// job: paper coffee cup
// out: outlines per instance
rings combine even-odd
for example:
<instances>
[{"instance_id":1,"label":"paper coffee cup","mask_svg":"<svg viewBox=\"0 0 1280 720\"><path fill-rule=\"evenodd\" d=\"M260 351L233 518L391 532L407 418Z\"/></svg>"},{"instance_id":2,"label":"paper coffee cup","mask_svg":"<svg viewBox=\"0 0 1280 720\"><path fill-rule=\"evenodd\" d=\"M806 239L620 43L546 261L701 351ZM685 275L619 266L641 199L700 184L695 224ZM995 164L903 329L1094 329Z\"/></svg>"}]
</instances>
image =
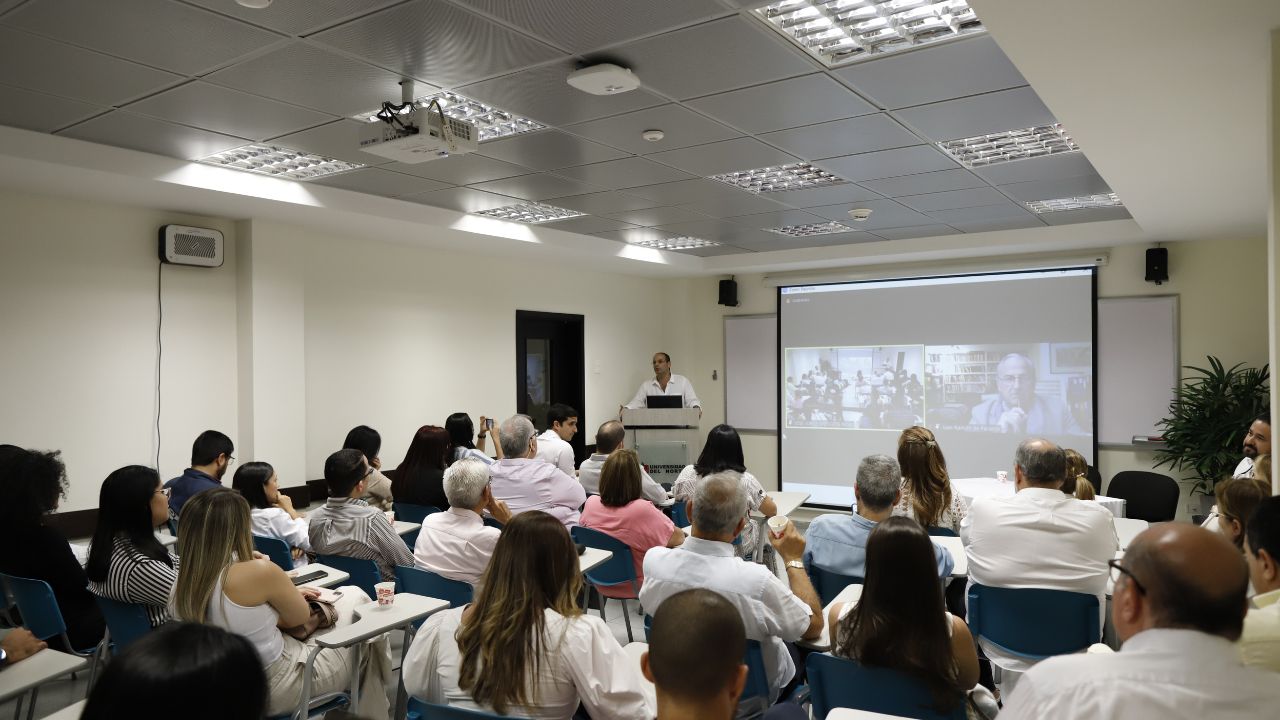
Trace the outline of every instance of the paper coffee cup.
<instances>
[{"instance_id":1,"label":"paper coffee cup","mask_svg":"<svg viewBox=\"0 0 1280 720\"><path fill-rule=\"evenodd\" d=\"M395 589L395 582L389 581L375 584L376 599L379 606L388 606L394 603Z\"/></svg>"},{"instance_id":2,"label":"paper coffee cup","mask_svg":"<svg viewBox=\"0 0 1280 720\"><path fill-rule=\"evenodd\" d=\"M785 531L788 521L787 516L779 515L775 515L767 520L768 527L774 537L781 537Z\"/></svg>"}]
</instances>

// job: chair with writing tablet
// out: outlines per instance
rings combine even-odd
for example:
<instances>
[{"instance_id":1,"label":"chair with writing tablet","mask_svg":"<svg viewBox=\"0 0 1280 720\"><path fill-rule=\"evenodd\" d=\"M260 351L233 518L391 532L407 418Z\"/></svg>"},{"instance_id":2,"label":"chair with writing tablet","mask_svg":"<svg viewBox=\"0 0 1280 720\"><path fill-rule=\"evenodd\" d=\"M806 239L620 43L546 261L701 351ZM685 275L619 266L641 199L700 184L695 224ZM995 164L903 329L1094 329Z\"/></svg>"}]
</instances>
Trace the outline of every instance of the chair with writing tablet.
<instances>
[{"instance_id":1,"label":"chair with writing tablet","mask_svg":"<svg viewBox=\"0 0 1280 720\"><path fill-rule=\"evenodd\" d=\"M254 535L253 539L254 549L265 555L274 563L287 572L291 572L294 568L292 555L288 546L284 541L277 538Z\"/></svg>"},{"instance_id":2,"label":"chair with writing tablet","mask_svg":"<svg viewBox=\"0 0 1280 720\"><path fill-rule=\"evenodd\" d=\"M507 716L443 705L427 703L415 698L409 698L406 720L480 720L502 718L507 718Z\"/></svg>"},{"instance_id":3,"label":"chair with writing tablet","mask_svg":"<svg viewBox=\"0 0 1280 720\"><path fill-rule=\"evenodd\" d=\"M361 559L338 555L330 555L318 554L315 562L329 566L346 573L350 576L350 582L360 588L372 599L376 598L376 592L375 585L382 581L381 573L376 562L370 559Z\"/></svg>"},{"instance_id":4,"label":"chair with writing tablet","mask_svg":"<svg viewBox=\"0 0 1280 720\"><path fill-rule=\"evenodd\" d=\"M937 711L929 688L923 681L899 671L886 668L865 667L850 659L836 657L825 653L811 653L806 660L806 675L810 690L813 718L826 718L833 708L847 708L891 716L924 720L966 720L965 699L960 695L956 707L947 712Z\"/></svg>"},{"instance_id":5,"label":"chair with writing tablet","mask_svg":"<svg viewBox=\"0 0 1280 720\"><path fill-rule=\"evenodd\" d=\"M1095 595L1067 591L1035 588L995 588L974 583L969 586L967 621L974 639L981 638L1007 652L1035 660L1082 651L1101 639L1101 629L1098 599Z\"/></svg>"},{"instance_id":6,"label":"chair with writing tablet","mask_svg":"<svg viewBox=\"0 0 1280 720\"><path fill-rule=\"evenodd\" d=\"M948 537L958 537L958 534L953 530L951 528L938 526L930 526L925 529L929 536Z\"/></svg>"},{"instance_id":7,"label":"chair with writing tablet","mask_svg":"<svg viewBox=\"0 0 1280 720\"><path fill-rule=\"evenodd\" d=\"M46 641L55 637L60 637L67 652L90 660L89 687L93 686L99 659L109 640L107 636L90 648L79 649L72 646L68 636L66 623L51 587L46 581L4 574L0 574L0 580L8 589L14 600L25 626L38 639ZM30 707L34 708L36 697L33 688Z\"/></svg>"},{"instance_id":8,"label":"chair with writing tablet","mask_svg":"<svg viewBox=\"0 0 1280 720\"><path fill-rule=\"evenodd\" d=\"M436 573L414 567L396 566L394 570L396 578L397 592L406 592L447 601L452 609L472 602L474 594L473 587L468 583L446 578Z\"/></svg>"},{"instance_id":9,"label":"chair with writing tablet","mask_svg":"<svg viewBox=\"0 0 1280 720\"><path fill-rule=\"evenodd\" d=\"M809 564L807 569L811 582L819 596L823 606L830 604L840 592L850 585L864 583L864 578L856 576L844 575L823 569L815 565Z\"/></svg>"},{"instance_id":10,"label":"chair with writing tablet","mask_svg":"<svg viewBox=\"0 0 1280 720\"><path fill-rule=\"evenodd\" d=\"M600 593L600 610L602 619L606 619L605 607L608 600L612 599L621 600L629 641L634 641L627 604L628 599L638 600L639 589L630 547L621 541L602 532L581 526L576 526L570 531L574 541L587 547L608 551L613 554L608 560L585 574L587 581L598 588L630 584L632 594L623 598L607 597Z\"/></svg>"},{"instance_id":11,"label":"chair with writing tablet","mask_svg":"<svg viewBox=\"0 0 1280 720\"><path fill-rule=\"evenodd\" d=\"M113 652L119 652L152 630L151 621L143 604L123 602L95 594L95 600L105 619L110 635Z\"/></svg>"}]
</instances>

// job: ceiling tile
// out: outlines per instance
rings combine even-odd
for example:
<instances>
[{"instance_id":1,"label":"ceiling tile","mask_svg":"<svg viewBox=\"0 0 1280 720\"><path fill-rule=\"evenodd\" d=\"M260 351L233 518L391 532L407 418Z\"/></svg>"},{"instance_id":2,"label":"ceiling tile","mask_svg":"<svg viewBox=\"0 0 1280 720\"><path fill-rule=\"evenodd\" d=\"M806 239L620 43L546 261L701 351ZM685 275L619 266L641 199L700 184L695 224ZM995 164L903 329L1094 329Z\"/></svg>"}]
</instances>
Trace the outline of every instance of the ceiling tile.
<instances>
[{"instance_id":1,"label":"ceiling tile","mask_svg":"<svg viewBox=\"0 0 1280 720\"><path fill-rule=\"evenodd\" d=\"M767 194L768 198L794 207L805 208L875 199L881 199L881 195L856 184L850 183L843 183L838 185L832 185L795 191L772 192Z\"/></svg>"},{"instance_id":2,"label":"ceiling tile","mask_svg":"<svg viewBox=\"0 0 1280 720\"><path fill-rule=\"evenodd\" d=\"M543 226L581 234L591 234L621 230L635 227L626 223L611 219L589 216L583 216L557 222L544 223Z\"/></svg>"},{"instance_id":3,"label":"ceiling tile","mask_svg":"<svg viewBox=\"0 0 1280 720\"><path fill-rule=\"evenodd\" d=\"M708 219L704 215L685 209L677 207L656 207L654 208L644 209L621 212L608 215L609 218L640 226L658 226L684 222L692 222Z\"/></svg>"},{"instance_id":4,"label":"ceiling tile","mask_svg":"<svg viewBox=\"0 0 1280 720\"><path fill-rule=\"evenodd\" d=\"M762 242L773 236L757 229L721 220L705 219L695 221L667 224L657 228L675 235L695 237L742 247L751 242Z\"/></svg>"},{"instance_id":5,"label":"ceiling tile","mask_svg":"<svg viewBox=\"0 0 1280 720\"><path fill-rule=\"evenodd\" d=\"M1039 215L1040 219L1050 225L1062 225L1089 222L1128 219L1132 217L1125 207L1106 207L1104 208L1092 208L1044 213Z\"/></svg>"},{"instance_id":6,"label":"ceiling tile","mask_svg":"<svg viewBox=\"0 0 1280 720\"><path fill-rule=\"evenodd\" d=\"M839 246L883 241L877 235L863 231L847 232L794 238L770 233L770 240L759 242L741 242L741 247L757 252L796 250L805 248Z\"/></svg>"},{"instance_id":7,"label":"ceiling tile","mask_svg":"<svg viewBox=\"0 0 1280 720\"><path fill-rule=\"evenodd\" d=\"M815 160L920 144L920 139L886 114L875 114L814 125L794 128L763 135L759 138L805 160Z\"/></svg>"},{"instance_id":8,"label":"ceiling tile","mask_svg":"<svg viewBox=\"0 0 1280 720\"><path fill-rule=\"evenodd\" d=\"M862 183L865 187L887 196L894 197L980 187L985 187L986 183L968 170L960 169L953 169L866 181Z\"/></svg>"},{"instance_id":9,"label":"ceiling tile","mask_svg":"<svg viewBox=\"0 0 1280 720\"><path fill-rule=\"evenodd\" d=\"M696 97L812 72L814 66L785 40L745 18L735 16L656 36L611 49L609 53L640 76L646 85L664 94L681 99Z\"/></svg>"},{"instance_id":10,"label":"ceiling tile","mask_svg":"<svg viewBox=\"0 0 1280 720\"><path fill-rule=\"evenodd\" d=\"M365 59L382 67L444 87L451 88L564 56L563 52L467 11L439 0L416 0L353 21L314 35L311 39Z\"/></svg>"},{"instance_id":11,"label":"ceiling tile","mask_svg":"<svg viewBox=\"0 0 1280 720\"><path fill-rule=\"evenodd\" d=\"M725 185L729 192L722 195L706 198L695 202L682 204L682 207L713 217L729 217L781 210L787 208L772 199L773 193L765 194L754 194Z\"/></svg>"},{"instance_id":12,"label":"ceiling tile","mask_svg":"<svg viewBox=\"0 0 1280 720\"><path fill-rule=\"evenodd\" d=\"M1056 120L1033 90L1026 86L1018 88L899 110L895 114L898 118L930 139L938 142L1015 129L1054 124Z\"/></svg>"},{"instance_id":13,"label":"ceiling tile","mask_svg":"<svg viewBox=\"0 0 1280 720\"><path fill-rule=\"evenodd\" d=\"M403 1L399 0L306 0L302 2L276 2L264 8L249 8L227 0L183 0L189 3L202 6L220 13L231 15L243 21L291 35L304 35Z\"/></svg>"},{"instance_id":14,"label":"ceiling tile","mask_svg":"<svg viewBox=\"0 0 1280 720\"><path fill-rule=\"evenodd\" d=\"M730 255L741 254L752 251L729 245L719 245L683 250L672 250L666 251L686 255L701 257L708 257Z\"/></svg>"},{"instance_id":15,"label":"ceiling tile","mask_svg":"<svg viewBox=\"0 0 1280 720\"><path fill-rule=\"evenodd\" d=\"M623 159L563 169L558 174L612 190L690 179L687 174L643 158L630 157Z\"/></svg>"},{"instance_id":16,"label":"ceiling tile","mask_svg":"<svg viewBox=\"0 0 1280 720\"><path fill-rule=\"evenodd\" d=\"M1112 190L1101 177L1095 174L1077 177L1025 182L999 186L1000 190L1016 200L1021 202L1108 193Z\"/></svg>"},{"instance_id":17,"label":"ceiling tile","mask_svg":"<svg viewBox=\"0 0 1280 720\"><path fill-rule=\"evenodd\" d=\"M861 230L874 231L879 228L893 228L934 224L938 224L939 220L908 208L892 200L883 199L860 202L855 205L846 204L812 208L808 211L829 220L849 223ZM848 214L848 210L856 208L872 210L871 217L864 221L852 221Z\"/></svg>"},{"instance_id":18,"label":"ceiling tile","mask_svg":"<svg viewBox=\"0 0 1280 720\"><path fill-rule=\"evenodd\" d=\"M1006 203L1008 198L996 190L989 187L982 187L894 198L899 202L918 211L927 212L935 210L940 210Z\"/></svg>"},{"instance_id":19,"label":"ceiling tile","mask_svg":"<svg viewBox=\"0 0 1280 720\"><path fill-rule=\"evenodd\" d=\"M996 231L1045 227L1046 224L1028 212L1027 216L1018 216L986 220L964 221L954 221L948 224L953 227L966 233L992 232Z\"/></svg>"},{"instance_id":20,"label":"ceiling tile","mask_svg":"<svg viewBox=\"0 0 1280 720\"><path fill-rule=\"evenodd\" d=\"M824 219L816 214L801 210L780 210L770 212L733 217L728 220L741 226L758 229L764 229L798 225L822 223Z\"/></svg>"},{"instance_id":21,"label":"ceiling tile","mask_svg":"<svg viewBox=\"0 0 1280 720\"><path fill-rule=\"evenodd\" d=\"M487 142L478 150L482 155L538 170L554 170L570 166L587 164L624 157L627 153L555 130L532 132Z\"/></svg>"},{"instance_id":22,"label":"ceiling tile","mask_svg":"<svg viewBox=\"0 0 1280 720\"><path fill-rule=\"evenodd\" d=\"M342 116L349 116L379 108L384 101L400 99L399 75L331 52L300 43L296 43L214 73L203 79L217 84ZM426 94L427 88L420 85L419 92Z\"/></svg>"},{"instance_id":23,"label":"ceiling tile","mask_svg":"<svg viewBox=\"0 0 1280 720\"><path fill-rule=\"evenodd\" d=\"M700 146L668 151L647 156L653 160L705 177L725 173L795 163L799 159L752 138L739 138Z\"/></svg>"},{"instance_id":24,"label":"ceiling tile","mask_svg":"<svg viewBox=\"0 0 1280 720\"><path fill-rule=\"evenodd\" d=\"M885 108L895 109L1027 85L1026 81L1005 55L990 35L984 34L858 63L833 72Z\"/></svg>"},{"instance_id":25,"label":"ceiling tile","mask_svg":"<svg viewBox=\"0 0 1280 720\"><path fill-rule=\"evenodd\" d=\"M189 160L198 160L234 148L249 144L247 140L132 114L122 110L117 110L84 122L58 134L79 139Z\"/></svg>"},{"instance_id":26,"label":"ceiling tile","mask_svg":"<svg viewBox=\"0 0 1280 720\"><path fill-rule=\"evenodd\" d=\"M557 198L556 202L558 206L594 215L602 215L659 206L661 203L621 192L600 192L588 194Z\"/></svg>"},{"instance_id":27,"label":"ceiling tile","mask_svg":"<svg viewBox=\"0 0 1280 720\"><path fill-rule=\"evenodd\" d=\"M77 45L185 75L199 74L280 40L281 36L223 16L167 0L42 0L29 3L4 16L4 23Z\"/></svg>"},{"instance_id":28,"label":"ceiling tile","mask_svg":"<svg viewBox=\"0 0 1280 720\"><path fill-rule=\"evenodd\" d=\"M127 106L130 111L170 121L260 141L334 120L332 116L222 87L195 81L150 97Z\"/></svg>"},{"instance_id":29,"label":"ceiling tile","mask_svg":"<svg viewBox=\"0 0 1280 720\"><path fill-rule=\"evenodd\" d=\"M644 154L708 143L740 137L738 132L678 105L671 104L565 127L567 131L637 154ZM652 129L662 130L666 137L658 141L647 141L641 137L642 133Z\"/></svg>"},{"instance_id":30,"label":"ceiling tile","mask_svg":"<svg viewBox=\"0 0 1280 720\"><path fill-rule=\"evenodd\" d=\"M652 228L629 228L620 230L594 233L593 234L599 237L620 242L634 243L649 240L666 240L677 236L676 234Z\"/></svg>"},{"instance_id":31,"label":"ceiling tile","mask_svg":"<svg viewBox=\"0 0 1280 720\"><path fill-rule=\"evenodd\" d=\"M335 121L315 128L270 139L267 144L304 151L349 162L370 165L380 165L388 163L386 158L358 150L358 134L362 123L348 119Z\"/></svg>"},{"instance_id":32,"label":"ceiling tile","mask_svg":"<svg viewBox=\"0 0 1280 720\"><path fill-rule=\"evenodd\" d=\"M1082 152L1069 152L996 164L975 168L974 172L992 184L997 185L1097 174L1096 170Z\"/></svg>"},{"instance_id":33,"label":"ceiling tile","mask_svg":"<svg viewBox=\"0 0 1280 720\"><path fill-rule=\"evenodd\" d=\"M630 188L626 193L651 200L660 205L673 205L719 199L729 195L747 195L749 194L719 182L699 178L681 181Z\"/></svg>"},{"instance_id":34,"label":"ceiling tile","mask_svg":"<svg viewBox=\"0 0 1280 720\"><path fill-rule=\"evenodd\" d=\"M957 223L966 223L1014 218L1023 218L1033 215L1019 204L1011 202L975 207L930 211L928 215L945 224L960 227Z\"/></svg>"},{"instance_id":35,"label":"ceiling tile","mask_svg":"<svg viewBox=\"0 0 1280 720\"><path fill-rule=\"evenodd\" d=\"M0 0L0 13L3 13L19 4L25 0Z\"/></svg>"},{"instance_id":36,"label":"ceiling tile","mask_svg":"<svg viewBox=\"0 0 1280 720\"><path fill-rule=\"evenodd\" d=\"M453 185L466 185L532 173L530 169L517 165L471 153L462 155L455 155L426 162L413 164L394 162L381 166L386 169L436 180ZM379 157L364 153L370 157Z\"/></svg>"},{"instance_id":37,"label":"ceiling tile","mask_svg":"<svg viewBox=\"0 0 1280 720\"><path fill-rule=\"evenodd\" d=\"M184 80L181 76L9 28L0 27L0 83L45 93L54 94L98 105L116 105Z\"/></svg>"},{"instance_id":38,"label":"ceiling tile","mask_svg":"<svg viewBox=\"0 0 1280 720\"><path fill-rule=\"evenodd\" d=\"M920 145L911 147L879 151L816 161L816 165L845 179L855 182L957 168L956 163L932 146Z\"/></svg>"},{"instance_id":39,"label":"ceiling tile","mask_svg":"<svg viewBox=\"0 0 1280 720\"><path fill-rule=\"evenodd\" d=\"M599 189L587 184L548 173L539 173L489 181L470 185L476 189L514 197L526 200L535 201L564 196L581 194L594 191Z\"/></svg>"},{"instance_id":40,"label":"ceiling tile","mask_svg":"<svg viewBox=\"0 0 1280 720\"><path fill-rule=\"evenodd\" d=\"M664 104L664 99L642 88L618 95L600 96L580 91L568 85L566 77L578 67L573 62L558 62L469 85L458 90L466 96L551 126L562 126Z\"/></svg>"},{"instance_id":41,"label":"ceiling tile","mask_svg":"<svg viewBox=\"0 0 1280 720\"><path fill-rule=\"evenodd\" d=\"M455 187L403 197L400 199L467 213L473 213L522 203L519 199L464 187Z\"/></svg>"},{"instance_id":42,"label":"ceiling tile","mask_svg":"<svg viewBox=\"0 0 1280 720\"><path fill-rule=\"evenodd\" d=\"M310 182L314 184L324 185L364 193L389 197L396 197L423 193L446 187L444 183L394 172L378 168L364 168L328 176Z\"/></svg>"},{"instance_id":43,"label":"ceiling tile","mask_svg":"<svg viewBox=\"0 0 1280 720\"><path fill-rule=\"evenodd\" d=\"M576 53L580 53L677 28L727 12L725 8L714 0L591 0L459 0L464 4L495 16Z\"/></svg>"},{"instance_id":44,"label":"ceiling tile","mask_svg":"<svg viewBox=\"0 0 1280 720\"><path fill-rule=\"evenodd\" d=\"M851 117L876 112L875 107L844 86L822 73L817 73L700 98L686 104L746 133L760 133Z\"/></svg>"},{"instance_id":45,"label":"ceiling tile","mask_svg":"<svg viewBox=\"0 0 1280 720\"><path fill-rule=\"evenodd\" d=\"M66 127L91 116L103 112L108 109L78 101L12 87L0 84L0 124L40 132L49 132Z\"/></svg>"},{"instance_id":46,"label":"ceiling tile","mask_svg":"<svg viewBox=\"0 0 1280 720\"><path fill-rule=\"evenodd\" d=\"M925 225L911 227L876 229L874 234L887 240L897 240L959 234L958 230L946 225Z\"/></svg>"}]
</instances>

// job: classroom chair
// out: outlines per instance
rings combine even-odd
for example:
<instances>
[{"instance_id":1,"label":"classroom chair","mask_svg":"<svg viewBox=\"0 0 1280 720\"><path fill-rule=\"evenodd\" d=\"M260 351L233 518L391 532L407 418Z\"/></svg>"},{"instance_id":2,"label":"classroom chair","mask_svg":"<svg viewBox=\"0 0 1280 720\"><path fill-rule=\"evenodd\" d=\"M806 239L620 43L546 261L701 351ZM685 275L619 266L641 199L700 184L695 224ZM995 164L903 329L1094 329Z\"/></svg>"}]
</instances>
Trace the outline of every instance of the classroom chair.
<instances>
[{"instance_id":1,"label":"classroom chair","mask_svg":"<svg viewBox=\"0 0 1280 720\"><path fill-rule=\"evenodd\" d=\"M272 561L287 572L291 572L294 568L292 555L289 547L284 541L277 538L254 535L253 540L254 549L265 555Z\"/></svg>"},{"instance_id":2,"label":"classroom chair","mask_svg":"<svg viewBox=\"0 0 1280 720\"><path fill-rule=\"evenodd\" d=\"M395 569L397 592L407 592L448 601L452 609L468 604L473 600L474 590L470 584L446 578L436 573L414 567L398 566Z\"/></svg>"},{"instance_id":3,"label":"classroom chair","mask_svg":"<svg viewBox=\"0 0 1280 720\"><path fill-rule=\"evenodd\" d=\"M635 573L631 548L624 543L602 532L581 526L576 526L570 531L574 541L585 546L611 552L612 556L604 563L585 574L587 581L597 588L630 584L632 594L623 598L607 597L599 593L601 618L607 621L605 607L609 599L621 600L629 642L634 640L632 632L627 603L628 599L638 600L639 587Z\"/></svg>"},{"instance_id":4,"label":"classroom chair","mask_svg":"<svg viewBox=\"0 0 1280 720\"><path fill-rule=\"evenodd\" d=\"M383 580L376 561L369 559L360 559L337 555L320 555L316 556L316 562L335 568L350 575L349 582L362 590L372 599L376 599L376 592L375 585Z\"/></svg>"},{"instance_id":5,"label":"classroom chair","mask_svg":"<svg viewBox=\"0 0 1280 720\"><path fill-rule=\"evenodd\" d=\"M748 676L739 699L739 703L751 699L759 699L761 712L767 709L770 703L770 696L769 677L764 664L762 648L759 641L748 639L743 662L748 666Z\"/></svg>"},{"instance_id":6,"label":"classroom chair","mask_svg":"<svg viewBox=\"0 0 1280 720\"><path fill-rule=\"evenodd\" d=\"M1123 471L1114 475L1106 490L1105 495L1126 500L1125 517L1144 520L1150 523L1171 521L1175 518L1180 492L1176 481L1169 476L1147 471ZM1098 494L1103 494L1100 488Z\"/></svg>"},{"instance_id":7,"label":"classroom chair","mask_svg":"<svg viewBox=\"0 0 1280 720\"><path fill-rule=\"evenodd\" d=\"M135 603L122 602L95 594L95 599L105 619L110 636L113 653L121 651L151 630L151 624L144 605Z\"/></svg>"},{"instance_id":8,"label":"classroom chair","mask_svg":"<svg viewBox=\"0 0 1280 720\"><path fill-rule=\"evenodd\" d=\"M853 584L863 584L864 580L862 577L837 574L813 565L807 565L807 569L811 582L819 596L823 606L829 605L846 586Z\"/></svg>"},{"instance_id":9,"label":"classroom chair","mask_svg":"<svg viewBox=\"0 0 1280 720\"><path fill-rule=\"evenodd\" d=\"M687 512L686 499L676 499L674 504L671 507L671 516L676 527L685 528L691 524L688 517Z\"/></svg>"},{"instance_id":10,"label":"classroom chair","mask_svg":"<svg viewBox=\"0 0 1280 720\"><path fill-rule=\"evenodd\" d=\"M926 528L927 533L931 536L952 537L958 537L958 533L947 527L931 526Z\"/></svg>"},{"instance_id":11,"label":"classroom chair","mask_svg":"<svg viewBox=\"0 0 1280 720\"><path fill-rule=\"evenodd\" d=\"M967 717L963 700L949 712L939 712L934 706L931 692L925 683L902 672L885 668L869 668L849 659L835 657L825 653L811 653L805 663L814 718L823 719L834 708L847 708L886 715L923 720L963 720Z\"/></svg>"},{"instance_id":12,"label":"classroom chair","mask_svg":"<svg viewBox=\"0 0 1280 720\"><path fill-rule=\"evenodd\" d=\"M25 626L37 639L44 640L60 636L69 653L89 659L89 687L93 686L100 657L109 640L106 636L93 647L81 649L73 648L68 637L66 624L50 585L42 580L21 577L0 573L0 582L7 586ZM38 688L32 688L29 707L34 710Z\"/></svg>"},{"instance_id":13,"label":"classroom chair","mask_svg":"<svg viewBox=\"0 0 1280 720\"><path fill-rule=\"evenodd\" d=\"M491 517L485 516L483 520L484 525L498 529L502 531L503 524L495 519Z\"/></svg>"},{"instance_id":14,"label":"classroom chair","mask_svg":"<svg viewBox=\"0 0 1280 720\"><path fill-rule=\"evenodd\" d=\"M393 508L396 520L421 524L428 515L441 512L441 509L434 506L417 505L408 503L398 502L393 502Z\"/></svg>"},{"instance_id":15,"label":"classroom chair","mask_svg":"<svg viewBox=\"0 0 1280 720\"><path fill-rule=\"evenodd\" d=\"M506 718L506 716L436 704L427 703L416 698L409 698L406 720L479 720L501 718Z\"/></svg>"},{"instance_id":16,"label":"classroom chair","mask_svg":"<svg viewBox=\"0 0 1280 720\"><path fill-rule=\"evenodd\" d=\"M1073 653L1084 650L1101 639L1101 630L1098 598L1094 595L1057 590L1030 588L1013 589L989 587L974 583L969 586L967 621L974 639L981 638L1007 652L1038 660L1053 656Z\"/></svg>"}]
</instances>

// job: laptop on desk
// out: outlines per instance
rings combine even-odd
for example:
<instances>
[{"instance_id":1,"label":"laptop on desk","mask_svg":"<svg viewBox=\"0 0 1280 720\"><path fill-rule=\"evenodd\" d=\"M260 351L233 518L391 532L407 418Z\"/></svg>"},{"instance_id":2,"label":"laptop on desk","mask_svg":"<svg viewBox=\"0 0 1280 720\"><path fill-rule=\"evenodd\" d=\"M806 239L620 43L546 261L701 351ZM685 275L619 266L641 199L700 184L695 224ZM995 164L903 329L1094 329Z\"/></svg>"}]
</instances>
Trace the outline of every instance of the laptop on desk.
<instances>
[{"instance_id":1,"label":"laptop on desk","mask_svg":"<svg viewBox=\"0 0 1280 720\"><path fill-rule=\"evenodd\" d=\"M678 409L683 408L683 397L679 395L648 395L646 399L647 407L651 409Z\"/></svg>"}]
</instances>

